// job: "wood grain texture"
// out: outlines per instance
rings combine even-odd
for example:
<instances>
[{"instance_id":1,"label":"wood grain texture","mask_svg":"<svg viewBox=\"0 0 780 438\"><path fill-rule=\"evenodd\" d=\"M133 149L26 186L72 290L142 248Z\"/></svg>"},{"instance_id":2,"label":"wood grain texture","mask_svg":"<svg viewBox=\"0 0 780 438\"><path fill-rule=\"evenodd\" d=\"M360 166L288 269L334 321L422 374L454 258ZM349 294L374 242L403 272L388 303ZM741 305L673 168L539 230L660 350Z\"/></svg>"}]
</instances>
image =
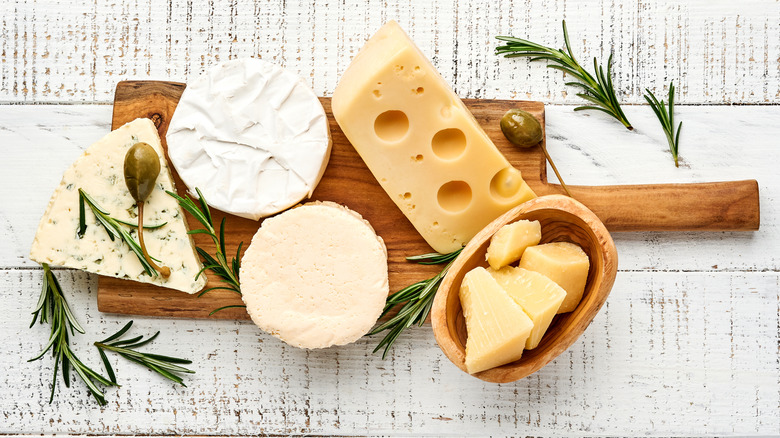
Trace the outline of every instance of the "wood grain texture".
<instances>
[{"instance_id":1,"label":"wood grain texture","mask_svg":"<svg viewBox=\"0 0 780 438\"><path fill-rule=\"evenodd\" d=\"M543 63L501 59L493 53L496 35L508 34L562 48L561 20L566 18L575 54L587 65L594 56L604 63L614 53L615 80L621 101L642 105L645 87L663 95L670 80L676 83L682 104L780 103L780 3L769 0L745 0L738 2L703 0L688 1L542 0L508 1L467 0L307 1L264 2L256 0L195 0L184 2L153 0L124 0L76 4L68 0L8 0L0 3L0 102L111 102L116 82L125 79L165 79L186 82L222 60L256 55L296 71L309 80L316 94L329 96L350 60L373 32L389 19L397 19L461 97L474 98L541 100L550 103L581 103L560 72L546 70Z\"/></svg>"},{"instance_id":2,"label":"wood grain texture","mask_svg":"<svg viewBox=\"0 0 780 438\"><path fill-rule=\"evenodd\" d=\"M758 230L760 213L757 182L750 181L695 184L588 187L570 186L574 196L581 200L599 216L608 228L618 231L693 230ZM382 189L342 132L331 113L329 98L320 98L329 120L333 149L328 167L311 199L338 202L356 211L369 221L385 242L388 249L390 291L394 292L417 281L435 275L439 267L413 264L405 261L406 256L426 253L432 251L411 224ZM148 284L140 284L110 277L101 277L98 296L99 308L105 312L142 315L231 319L249 317L241 308L232 308L210 315L212 310L225 306L242 304L241 299L233 292L217 290L198 298ZM521 108L531 113L544 125L544 108L540 102L481 100L466 100L467 105L483 128L512 165L521 170L523 177L538 195L561 193L561 187L547 183L546 162L541 148L521 149L510 144L501 133L498 121L509 108ZM139 117L146 117L155 121L167 154L165 133L185 84L154 81L124 81L117 84L112 121L112 130ZM215 224L226 216L228 253L234 254L240 242L249 242L261 223L215 212ZM212 253L216 250L213 244L205 235L194 235L195 244ZM186 190L175 169L170 167L180 195L184 195ZM219 287L219 278L210 274L208 287ZM200 228L198 222L188 215L190 229Z\"/></svg>"},{"instance_id":3,"label":"wood grain texture","mask_svg":"<svg viewBox=\"0 0 780 438\"><path fill-rule=\"evenodd\" d=\"M610 231L754 231L759 229L760 221L759 188L756 180L689 184L661 184L587 187L567 185L573 197L585 204L598 215Z\"/></svg>"},{"instance_id":4,"label":"wood grain texture","mask_svg":"<svg viewBox=\"0 0 780 438\"><path fill-rule=\"evenodd\" d=\"M504 383L516 381L537 372L572 345L586 329L606 301L615 280L618 264L618 255L612 238L604 225L595 214L579 202L563 195L551 195L534 199L516 207L497 218L475 236L466 246L451 267L438 290L431 312L432 329L438 344L447 357L462 371L467 372L465 360L466 356L467 328L460 297L461 284L466 274L478 266L487 267L486 254L492 236L505 225L520 220L538 221L541 226L542 238L540 243L561 242L575 243L587 254L590 264L586 285L580 302L573 311L556 315L536 349L524 351L519 360L477 373L472 375L487 382Z\"/></svg>"}]
</instances>

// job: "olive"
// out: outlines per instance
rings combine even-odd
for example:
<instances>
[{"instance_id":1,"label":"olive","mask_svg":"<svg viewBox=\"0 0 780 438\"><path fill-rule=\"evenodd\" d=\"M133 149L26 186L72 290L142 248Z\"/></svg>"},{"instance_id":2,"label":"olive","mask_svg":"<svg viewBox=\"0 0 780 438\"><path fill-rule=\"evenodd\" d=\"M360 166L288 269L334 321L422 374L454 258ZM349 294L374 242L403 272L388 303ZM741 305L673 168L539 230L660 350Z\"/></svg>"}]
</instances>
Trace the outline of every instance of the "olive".
<instances>
[{"instance_id":1,"label":"olive","mask_svg":"<svg viewBox=\"0 0 780 438\"><path fill-rule=\"evenodd\" d=\"M541 126L539 122L534 116L527 112L519 109L511 109L505 113L500 122L500 126L506 138L512 143L523 148L530 148L540 143L543 138L543 134Z\"/></svg>"},{"instance_id":2,"label":"olive","mask_svg":"<svg viewBox=\"0 0 780 438\"><path fill-rule=\"evenodd\" d=\"M127 152L124 163L124 174L127 187L132 196L136 202L144 202L151 193L154 187L155 183L160 171L160 160L158 155L152 146L143 142L139 142L132 146Z\"/></svg>"}]
</instances>

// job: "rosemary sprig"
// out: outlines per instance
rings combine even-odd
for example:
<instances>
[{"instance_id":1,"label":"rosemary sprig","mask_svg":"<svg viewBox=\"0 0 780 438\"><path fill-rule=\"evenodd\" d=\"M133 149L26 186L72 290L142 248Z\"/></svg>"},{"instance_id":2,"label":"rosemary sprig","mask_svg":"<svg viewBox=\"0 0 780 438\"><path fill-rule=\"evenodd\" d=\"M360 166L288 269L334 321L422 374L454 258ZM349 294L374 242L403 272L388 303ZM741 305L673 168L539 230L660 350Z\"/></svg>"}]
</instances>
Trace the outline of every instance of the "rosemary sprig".
<instances>
[{"instance_id":1,"label":"rosemary sprig","mask_svg":"<svg viewBox=\"0 0 780 438\"><path fill-rule=\"evenodd\" d=\"M682 123L680 121L675 134L674 125L674 87L673 82L669 82L668 109L663 100L659 101L653 93L647 88L645 98L659 119L668 142L670 151L674 160L676 167L679 167L678 159L679 139Z\"/></svg>"},{"instance_id":2,"label":"rosemary sprig","mask_svg":"<svg viewBox=\"0 0 780 438\"><path fill-rule=\"evenodd\" d=\"M422 327L430 312L434 298L439 286L446 275L452 263L462 250L462 248L447 254L432 253L409 257L405 258L410 261L425 265L430 265L448 263L445 267L434 277L414 283L388 296L386 304L380 317L384 316L392 309L399 305L403 305L395 316L373 329L368 335L373 335L389 329L389 331L376 347L373 352L375 353L384 347L382 358L384 359L395 341L402 332L414 324Z\"/></svg>"},{"instance_id":3,"label":"rosemary sprig","mask_svg":"<svg viewBox=\"0 0 780 438\"><path fill-rule=\"evenodd\" d=\"M158 229L166 225L167 225L168 222L164 222L160 224L150 225L143 224L143 229L154 230L154 229ZM113 219L117 222L126 226L137 229L138 228L138 224L125 221L118 219Z\"/></svg>"},{"instance_id":4,"label":"rosemary sprig","mask_svg":"<svg viewBox=\"0 0 780 438\"><path fill-rule=\"evenodd\" d=\"M79 188L79 223L78 236L83 237L87 227L86 223L84 203L88 205L100 224L104 227L112 242L116 237L125 242L136 256L147 274L153 277L157 276L158 274L154 267L147 261L140 246L132 236L122 227L120 222L113 218L97 204L97 202L86 193L83 189Z\"/></svg>"},{"instance_id":5,"label":"rosemary sprig","mask_svg":"<svg viewBox=\"0 0 780 438\"><path fill-rule=\"evenodd\" d=\"M593 105L576 106L575 111L590 110L602 111L618 120L629 130L633 128L623 112L614 90L611 72L612 54L608 60L606 74L603 67L599 66L595 57L593 62L596 77L587 72L576 60L571 49L565 19L562 23L566 51L550 48L524 39L505 36L496 36L497 39L507 44L496 47L496 54L503 54L506 58L521 57L530 57L531 61L544 60L548 61L548 68L559 70L574 77L577 81L566 82L566 85L581 87L584 91L576 95L588 101Z\"/></svg>"},{"instance_id":6,"label":"rosemary sprig","mask_svg":"<svg viewBox=\"0 0 780 438\"><path fill-rule=\"evenodd\" d=\"M190 360L148 353L139 352L134 349L150 343L159 336L159 331L144 341L142 336L121 340L120 338L132 327L132 320L116 333L101 341L94 343L98 350L111 382L116 385L115 373L106 355L105 350L111 351L126 359L139 364L174 382L186 387L181 376L175 373L194 373L194 371L183 367L178 364L192 364Z\"/></svg>"},{"instance_id":7,"label":"rosemary sprig","mask_svg":"<svg viewBox=\"0 0 780 438\"><path fill-rule=\"evenodd\" d=\"M86 385L88 389L97 402L102 405L106 404L103 390L97 385L112 386L117 386L114 379L110 380L97 373L80 361L70 348L70 336L78 332L83 334L84 330L76 320L62 292L60 284L49 268L47 263L42 264L44 273L42 291L33 315L30 328L38 321L51 324L51 333L48 342L42 351L28 362L39 360L51 349L54 357L54 374L52 382L49 403L53 401L58 371L61 367L63 380L66 387L70 387L70 367Z\"/></svg>"},{"instance_id":8,"label":"rosemary sprig","mask_svg":"<svg viewBox=\"0 0 780 438\"><path fill-rule=\"evenodd\" d=\"M199 293L198 297L215 290L229 290L241 295L239 279L240 265L240 257L243 241L239 245L235 255L229 263L226 255L225 242L225 217L221 222L218 235L214 226L212 216L206 200L200 190L195 188L198 198L197 205L189 196L181 197L177 194L169 191L167 193L176 199L182 208L191 214L205 228L190 230L188 234L205 234L212 239L216 247L216 254L213 256L200 247L195 248L205 263L203 269L197 273L196 280L207 268L215 273L225 285L208 288ZM230 308L243 308L243 305L229 305L213 310L210 315L219 311Z\"/></svg>"}]
</instances>

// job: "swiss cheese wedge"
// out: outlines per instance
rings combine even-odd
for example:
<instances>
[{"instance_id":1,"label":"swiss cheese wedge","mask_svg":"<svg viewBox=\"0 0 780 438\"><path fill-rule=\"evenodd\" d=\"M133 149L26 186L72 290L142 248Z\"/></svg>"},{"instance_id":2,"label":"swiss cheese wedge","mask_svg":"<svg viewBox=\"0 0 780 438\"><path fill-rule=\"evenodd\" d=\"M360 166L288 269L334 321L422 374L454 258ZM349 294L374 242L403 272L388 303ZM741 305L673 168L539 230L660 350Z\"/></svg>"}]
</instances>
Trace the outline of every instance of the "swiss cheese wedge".
<instances>
[{"instance_id":1,"label":"swiss cheese wedge","mask_svg":"<svg viewBox=\"0 0 780 438\"><path fill-rule=\"evenodd\" d=\"M89 147L65 172L61 182L55 191L39 224L29 257L36 262L83 270L97 274L149 283L190 293L196 293L206 285L205 275L195 278L202 268L187 229L184 213L176 201L166 191L176 192L155 125L150 119L137 119L113 131ZM124 242L117 238L112 241L89 207L85 207L86 231L82 237L78 237L79 219L79 189L83 189L112 218L132 223L137 223L137 207L125 184L123 167L126 153L136 142L145 142L152 146L160 157L161 170L153 190L144 205L144 225L151 226L166 223L162 227L145 230L144 238L149 254L171 269L170 278L147 275L137 257ZM128 226L127 230L137 241L137 230Z\"/></svg>"},{"instance_id":2,"label":"swiss cheese wedge","mask_svg":"<svg viewBox=\"0 0 780 438\"><path fill-rule=\"evenodd\" d=\"M491 141L470 112L421 51L395 21L390 21L371 38L356 56L342 77L333 94L332 111L342 130L383 188L432 248L441 253L447 253L460 248L493 219L515 206L535 197L534 193Z\"/></svg>"}]
</instances>

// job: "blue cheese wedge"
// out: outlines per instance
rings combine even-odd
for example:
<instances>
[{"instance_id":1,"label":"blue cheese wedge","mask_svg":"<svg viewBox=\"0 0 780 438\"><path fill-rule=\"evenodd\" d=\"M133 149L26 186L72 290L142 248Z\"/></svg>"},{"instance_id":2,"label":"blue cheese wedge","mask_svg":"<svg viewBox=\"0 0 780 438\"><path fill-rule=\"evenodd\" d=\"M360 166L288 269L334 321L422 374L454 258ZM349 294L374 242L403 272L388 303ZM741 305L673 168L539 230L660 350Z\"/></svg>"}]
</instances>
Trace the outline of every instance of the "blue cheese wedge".
<instances>
[{"instance_id":1,"label":"blue cheese wedge","mask_svg":"<svg viewBox=\"0 0 780 438\"><path fill-rule=\"evenodd\" d=\"M205 276L194 279L202 267L187 228L184 213L175 199L166 193L175 189L155 125L148 119L137 119L113 131L91 146L65 171L62 181L52 196L41 220L30 253L30 258L36 262L82 270L102 275L148 283L189 293L196 293L206 285ZM161 170L154 189L144 205L144 221L146 225L168 223L159 229L145 230L144 238L149 254L171 269L170 278L164 278L160 275L153 277L146 274L139 260L126 244L118 239L111 241L107 232L97 221L88 206L85 210L87 229L83 237L78 237L79 217L79 187L83 190L114 218L132 223L137 223L137 207L125 184L123 166L127 150L138 142L146 142L154 148L160 157ZM137 240L137 230L128 227L132 236Z\"/></svg>"}]
</instances>

